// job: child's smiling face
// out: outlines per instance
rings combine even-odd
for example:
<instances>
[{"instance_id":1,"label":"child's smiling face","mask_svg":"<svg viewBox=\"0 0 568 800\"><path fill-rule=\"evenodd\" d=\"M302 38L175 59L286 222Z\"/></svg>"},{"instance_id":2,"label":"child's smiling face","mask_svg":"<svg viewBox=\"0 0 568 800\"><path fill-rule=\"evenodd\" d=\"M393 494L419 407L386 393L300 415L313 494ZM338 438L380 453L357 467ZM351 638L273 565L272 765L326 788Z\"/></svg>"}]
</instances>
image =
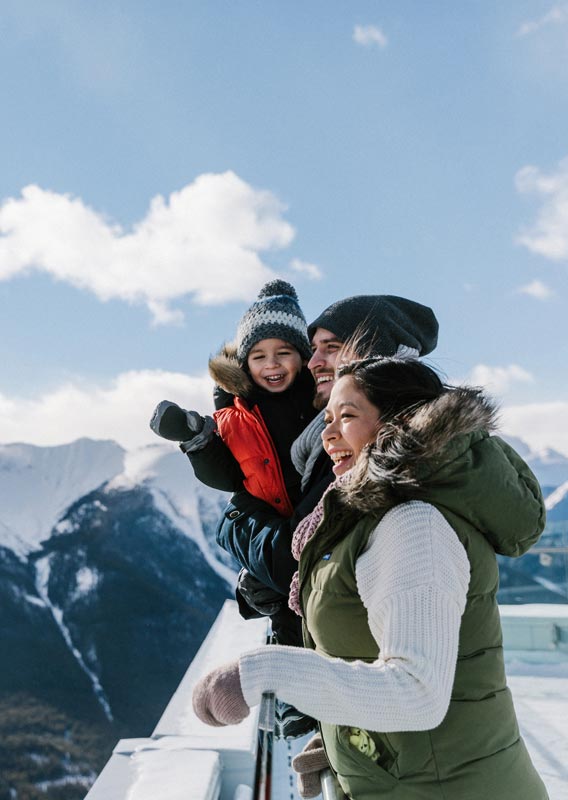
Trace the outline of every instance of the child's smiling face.
<instances>
[{"instance_id":1,"label":"child's smiling face","mask_svg":"<svg viewBox=\"0 0 568 800\"><path fill-rule=\"evenodd\" d=\"M255 344L247 356L247 364L252 380L259 386L271 392L283 392L291 386L302 368L302 359L300 353L289 343L281 339L272 338L262 340Z\"/></svg>"}]
</instances>

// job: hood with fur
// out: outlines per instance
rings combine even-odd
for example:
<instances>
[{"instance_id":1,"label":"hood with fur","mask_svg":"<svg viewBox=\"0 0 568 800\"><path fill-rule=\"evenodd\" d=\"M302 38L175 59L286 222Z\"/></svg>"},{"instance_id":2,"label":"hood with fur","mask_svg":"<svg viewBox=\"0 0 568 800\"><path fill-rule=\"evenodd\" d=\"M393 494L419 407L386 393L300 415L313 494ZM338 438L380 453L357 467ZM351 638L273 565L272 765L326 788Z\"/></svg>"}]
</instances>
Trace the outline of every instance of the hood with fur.
<instances>
[{"instance_id":1,"label":"hood with fur","mask_svg":"<svg viewBox=\"0 0 568 800\"><path fill-rule=\"evenodd\" d=\"M214 382L230 395L245 398L253 391L253 383L246 371L239 364L237 358L237 348L235 343L226 343L217 355L210 358L208 366L210 375Z\"/></svg>"},{"instance_id":2,"label":"hood with fur","mask_svg":"<svg viewBox=\"0 0 568 800\"><path fill-rule=\"evenodd\" d=\"M461 517L482 532L498 553L514 556L521 555L538 539L545 525L545 508L538 481L518 454L500 438L489 434L496 428L496 408L492 401L477 389L463 387L449 390L434 400L423 405L401 423L387 423L381 429L376 441L365 449L342 485L341 491L343 499L351 508L363 513L372 513L412 499L430 502Z\"/></svg>"}]
</instances>

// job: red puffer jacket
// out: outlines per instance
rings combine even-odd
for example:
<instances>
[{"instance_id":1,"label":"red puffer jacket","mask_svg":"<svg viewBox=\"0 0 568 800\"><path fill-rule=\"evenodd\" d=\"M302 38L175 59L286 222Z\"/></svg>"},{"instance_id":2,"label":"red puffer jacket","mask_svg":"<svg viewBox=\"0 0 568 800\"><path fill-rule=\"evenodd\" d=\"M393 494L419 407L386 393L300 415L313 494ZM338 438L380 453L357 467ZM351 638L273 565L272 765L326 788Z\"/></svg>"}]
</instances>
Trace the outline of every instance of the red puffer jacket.
<instances>
[{"instance_id":1,"label":"red puffer jacket","mask_svg":"<svg viewBox=\"0 0 568 800\"><path fill-rule=\"evenodd\" d=\"M287 517L293 516L293 509L286 488L279 459L271 437L257 405L250 408L240 397L234 397L234 404L216 411L214 416L219 434L239 463L245 477L244 486L250 494L272 505L280 515Z\"/></svg>"}]
</instances>

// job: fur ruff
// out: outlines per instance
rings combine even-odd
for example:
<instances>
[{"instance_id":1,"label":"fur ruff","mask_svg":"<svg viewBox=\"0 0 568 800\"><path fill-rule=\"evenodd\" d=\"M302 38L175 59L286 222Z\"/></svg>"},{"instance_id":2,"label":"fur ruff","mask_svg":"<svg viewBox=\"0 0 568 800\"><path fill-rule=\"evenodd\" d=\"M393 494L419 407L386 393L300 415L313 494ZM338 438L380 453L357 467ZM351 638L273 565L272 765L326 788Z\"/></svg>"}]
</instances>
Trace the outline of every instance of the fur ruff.
<instances>
[{"instance_id":1,"label":"fur ruff","mask_svg":"<svg viewBox=\"0 0 568 800\"><path fill-rule=\"evenodd\" d=\"M253 384L248 374L239 364L237 357L237 348L235 343L226 343L216 356L211 357L208 364L210 376L218 386L231 395L243 398L248 396L253 389Z\"/></svg>"},{"instance_id":2,"label":"fur ruff","mask_svg":"<svg viewBox=\"0 0 568 800\"><path fill-rule=\"evenodd\" d=\"M481 431L492 432L497 426L497 411L494 402L477 389L467 387L451 388L434 400L422 405L404 419L386 423L380 430L375 442L365 448L341 490L343 498L347 505L364 513L371 513L405 500L419 499L427 489L428 476L436 467L442 465L444 451L452 439L460 435Z\"/></svg>"}]
</instances>

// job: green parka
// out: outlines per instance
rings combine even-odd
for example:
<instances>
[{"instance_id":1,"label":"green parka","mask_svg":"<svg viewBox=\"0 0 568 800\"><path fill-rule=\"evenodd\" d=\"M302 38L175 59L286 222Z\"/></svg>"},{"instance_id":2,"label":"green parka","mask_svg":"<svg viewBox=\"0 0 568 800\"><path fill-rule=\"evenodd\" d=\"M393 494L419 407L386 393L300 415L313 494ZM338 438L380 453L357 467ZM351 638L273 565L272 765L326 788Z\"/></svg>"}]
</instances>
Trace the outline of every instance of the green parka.
<instances>
[{"instance_id":1,"label":"green parka","mask_svg":"<svg viewBox=\"0 0 568 800\"><path fill-rule=\"evenodd\" d=\"M363 754L349 742L349 729L340 725L321 724L327 756L346 794L354 800L546 800L547 791L535 770L521 738L504 669L501 626L496 599L498 573L495 552L519 557L537 540L544 527L545 511L539 484L525 463L504 441L487 433L493 426L494 409L488 400L474 390L456 389L421 407L403 426L384 425L377 440L352 471L346 484L329 492L324 501L324 520L304 549L300 561L300 594L305 622L305 645L329 657L376 661L380 650L369 629L366 610L357 592L355 565L377 524L388 510L402 502L418 499L433 504L449 522L466 551L470 564L470 583L460 629L458 657L450 705L443 722L434 730L401 732L368 731L377 747L375 760Z\"/></svg>"}]
</instances>

